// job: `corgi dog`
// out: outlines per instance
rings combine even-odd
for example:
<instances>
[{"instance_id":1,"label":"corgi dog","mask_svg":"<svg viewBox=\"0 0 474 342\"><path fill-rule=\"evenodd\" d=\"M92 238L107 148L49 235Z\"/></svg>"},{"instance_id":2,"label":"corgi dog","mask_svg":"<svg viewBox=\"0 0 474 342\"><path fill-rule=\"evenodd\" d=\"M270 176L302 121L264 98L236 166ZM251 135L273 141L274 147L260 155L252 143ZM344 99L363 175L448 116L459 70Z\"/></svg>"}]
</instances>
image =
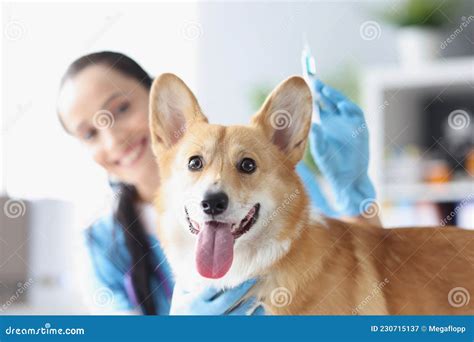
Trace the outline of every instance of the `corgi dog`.
<instances>
[{"instance_id":1,"label":"corgi dog","mask_svg":"<svg viewBox=\"0 0 474 342\"><path fill-rule=\"evenodd\" d=\"M181 79L172 74L164 74L154 80L150 95L150 123L152 146L159 168L161 183L154 203L159 216L157 233L176 280L195 287L212 286L224 289L236 286L251 278L257 278L258 282L247 295L257 297L267 314L281 315L426 315L461 315L474 314L474 301L469 298L474 292L474 232L452 227L385 229L367 224L351 224L321 216L312 210L302 182L295 171L295 166L302 158L307 142L312 117L312 95L303 78L292 76L276 87L247 126L225 126L209 124L194 95Z\"/></svg>"}]
</instances>

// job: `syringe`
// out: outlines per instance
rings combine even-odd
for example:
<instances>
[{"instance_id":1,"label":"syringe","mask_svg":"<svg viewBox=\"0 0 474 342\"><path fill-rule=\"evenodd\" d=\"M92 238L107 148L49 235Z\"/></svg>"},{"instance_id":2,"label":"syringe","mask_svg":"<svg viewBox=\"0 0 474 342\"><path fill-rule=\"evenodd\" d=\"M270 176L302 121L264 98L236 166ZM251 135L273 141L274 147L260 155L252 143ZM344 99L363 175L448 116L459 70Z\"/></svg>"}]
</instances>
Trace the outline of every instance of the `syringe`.
<instances>
[{"instance_id":1,"label":"syringe","mask_svg":"<svg viewBox=\"0 0 474 342\"><path fill-rule=\"evenodd\" d=\"M313 57L308 43L305 34L303 34L303 46L302 55L301 59L302 65L303 76L310 88L313 96L313 99L316 105L313 107L313 111L312 122L320 122L319 113L320 97L318 93L315 88L315 83L317 79L316 72L315 61Z\"/></svg>"}]
</instances>

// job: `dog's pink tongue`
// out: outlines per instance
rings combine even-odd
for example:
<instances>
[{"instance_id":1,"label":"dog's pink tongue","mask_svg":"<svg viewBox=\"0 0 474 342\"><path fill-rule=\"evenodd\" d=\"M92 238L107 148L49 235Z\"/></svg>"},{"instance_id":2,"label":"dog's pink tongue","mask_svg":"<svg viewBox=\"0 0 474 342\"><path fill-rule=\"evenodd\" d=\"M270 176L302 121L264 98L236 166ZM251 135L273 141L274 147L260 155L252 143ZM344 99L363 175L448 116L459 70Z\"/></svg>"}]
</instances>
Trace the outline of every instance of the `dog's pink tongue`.
<instances>
[{"instance_id":1,"label":"dog's pink tongue","mask_svg":"<svg viewBox=\"0 0 474 342\"><path fill-rule=\"evenodd\" d=\"M223 277L231 267L233 259L233 252L234 238L231 232L231 225L223 223L206 223L198 235L198 239L196 249L196 263L198 272L204 277L214 279Z\"/></svg>"}]
</instances>

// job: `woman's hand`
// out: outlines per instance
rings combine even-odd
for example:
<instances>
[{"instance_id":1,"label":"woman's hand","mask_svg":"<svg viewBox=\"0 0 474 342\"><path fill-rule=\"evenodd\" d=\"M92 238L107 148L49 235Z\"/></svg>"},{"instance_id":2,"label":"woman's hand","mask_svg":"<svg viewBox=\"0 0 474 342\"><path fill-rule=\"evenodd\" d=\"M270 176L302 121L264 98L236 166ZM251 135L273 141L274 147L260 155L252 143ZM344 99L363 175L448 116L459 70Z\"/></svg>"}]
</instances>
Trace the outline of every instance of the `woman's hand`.
<instances>
[{"instance_id":1,"label":"woman's hand","mask_svg":"<svg viewBox=\"0 0 474 342\"><path fill-rule=\"evenodd\" d=\"M328 182L334 194L338 214L347 217L356 217L360 215L367 217L363 212L374 209L369 207L375 204L375 189L368 175L369 152L368 141L368 131L362 110L341 93L317 80L314 85L316 93L320 94L320 103L315 103L320 109L321 124L313 123L309 140L311 153L318 167ZM377 217L373 223L378 223Z\"/></svg>"},{"instance_id":2,"label":"woman's hand","mask_svg":"<svg viewBox=\"0 0 474 342\"><path fill-rule=\"evenodd\" d=\"M253 279L243 283L237 287L223 291L210 287L198 292L188 292L181 284L176 284L173 293L170 315L264 315L265 312L262 306L258 306L256 299L252 297L241 302L242 299L257 281Z\"/></svg>"}]
</instances>

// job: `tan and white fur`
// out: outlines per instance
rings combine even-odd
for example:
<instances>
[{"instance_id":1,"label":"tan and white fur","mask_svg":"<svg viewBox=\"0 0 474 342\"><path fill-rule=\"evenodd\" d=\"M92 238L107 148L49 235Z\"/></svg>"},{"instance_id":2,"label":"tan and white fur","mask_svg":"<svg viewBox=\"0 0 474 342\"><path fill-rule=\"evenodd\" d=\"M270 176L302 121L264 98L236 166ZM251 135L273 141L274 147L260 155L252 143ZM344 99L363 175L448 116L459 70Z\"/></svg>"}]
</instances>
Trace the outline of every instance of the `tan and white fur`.
<instances>
[{"instance_id":1,"label":"tan and white fur","mask_svg":"<svg viewBox=\"0 0 474 342\"><path fill-rule=\"evenodd\" d=\"M459 306L459 296L474 295L474 232L451 227L383 229L369 225L350 224L324 217L312 211L303 185L295 171L295 166L303 156L311 123L312 101L310 90L301 77L291 77L274 89L248 126L223 126L209 124L194 95L180 78L171 74L164 74L153 82L150 99L150 121L153 149L159 166L161 183L155 202L159 217L158 234L177 281L196 288L211 285L224 288L233 287L251 278L259 278L258 282L248 295L256 295L270 314L474 314L473 299ZM258 216L249 231L234 240L232 264L224 276L214 279L203 277L196 269L196 242L200 233L192 233L190 225L201 227L209 218L237 225L258 202L259 206ZM227 193L228 208L216 218L203 212L201 203L206 194L215 191ZM251 173L243 173L238 166L245 157L255 161L256 169ZM189 161L194 156L200 156L203 167L198 171L189 171Z\"/></svg>"}]
</instances>

